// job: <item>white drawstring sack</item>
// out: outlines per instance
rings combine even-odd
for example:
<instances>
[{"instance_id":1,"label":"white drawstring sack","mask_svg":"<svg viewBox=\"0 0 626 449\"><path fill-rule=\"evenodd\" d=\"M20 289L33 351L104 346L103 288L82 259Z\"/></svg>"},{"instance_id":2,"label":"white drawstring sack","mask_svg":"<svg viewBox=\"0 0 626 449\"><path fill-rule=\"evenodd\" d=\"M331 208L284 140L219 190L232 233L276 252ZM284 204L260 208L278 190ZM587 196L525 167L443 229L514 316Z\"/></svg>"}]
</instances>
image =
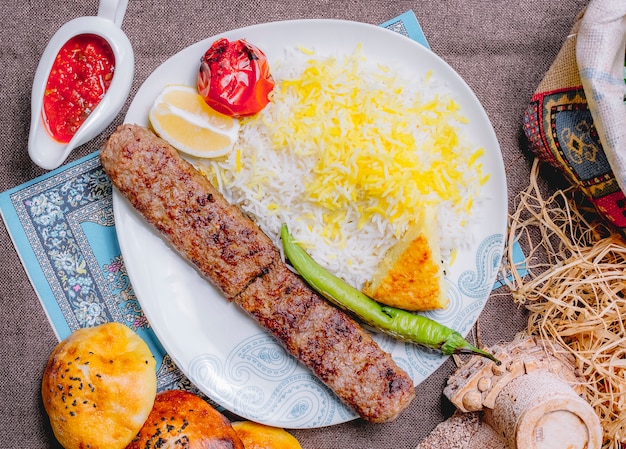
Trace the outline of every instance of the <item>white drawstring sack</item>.
<instances>
[{"instance_id":1,"label":"white drawstring sack","mask_svg":"<svg viewBox=\"0 0 626 449\"><path fill-rule=\"evenodd\" d=\"M626 192L626 83L624 79L626 44L626 0L592 0L581 19L577 37L576 50L576 57L579 73L590 110L605 153L622 191Z\"/></svg>"}]
</instances>

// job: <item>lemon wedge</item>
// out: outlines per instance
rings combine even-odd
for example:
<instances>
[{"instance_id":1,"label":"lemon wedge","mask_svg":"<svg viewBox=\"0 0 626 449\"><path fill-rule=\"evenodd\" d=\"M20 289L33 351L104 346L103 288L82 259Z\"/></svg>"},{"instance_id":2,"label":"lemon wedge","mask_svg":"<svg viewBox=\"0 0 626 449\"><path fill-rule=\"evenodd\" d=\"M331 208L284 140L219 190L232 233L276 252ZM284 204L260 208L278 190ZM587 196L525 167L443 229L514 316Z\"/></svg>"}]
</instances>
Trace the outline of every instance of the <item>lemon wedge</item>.
<instances>
[{"instance_id":1,"label":"lemon wedge","mask_svg":"<svg viewBox=\"0 0 626 449\"><path fill-rule=\"evenodd\" d=\"M224 156L231 151L238 137L240 125L238 120L220 113L209 107L195 88L184 85L167 85L156 98L149 112L150 123L156 133L178 150L188 155L201 158L214 158Z\"/></svg>"}]
</instances>

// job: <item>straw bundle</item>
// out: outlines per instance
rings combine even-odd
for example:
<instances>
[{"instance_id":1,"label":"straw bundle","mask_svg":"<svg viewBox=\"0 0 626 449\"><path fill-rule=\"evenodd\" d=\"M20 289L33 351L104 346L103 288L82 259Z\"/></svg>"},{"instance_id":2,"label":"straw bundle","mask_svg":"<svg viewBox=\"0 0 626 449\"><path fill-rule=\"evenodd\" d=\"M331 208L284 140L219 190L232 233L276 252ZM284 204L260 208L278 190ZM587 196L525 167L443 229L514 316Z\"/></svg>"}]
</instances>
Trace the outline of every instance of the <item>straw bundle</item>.
<instances>
[{"instance_id":1,"label":"straw bundle","mask_svg":"<svg viewBox=\"0 0 626 449\"><path fill-rule=\"evenodd\" d=\"M598 216L574 187L558 191L544 199L538 182L539 164L536 159L532 168L529 187L518 196L514 214L510 218L508 242L510 248L517 238L527 253L526 266L529 274L523 277L516 271L511 258L507 261L513 276L509 286L515 301L525 306L530 312L527 331L532 334L551 338L561 346L556 350L569 352L574 355L578 370L585 380L583 396L592 406L600 418L604 431L603 449L619 449L626 440L626 332L623 320L626 315L626 240L608 225L599 221Z\"/></svg>"}]
</instances>

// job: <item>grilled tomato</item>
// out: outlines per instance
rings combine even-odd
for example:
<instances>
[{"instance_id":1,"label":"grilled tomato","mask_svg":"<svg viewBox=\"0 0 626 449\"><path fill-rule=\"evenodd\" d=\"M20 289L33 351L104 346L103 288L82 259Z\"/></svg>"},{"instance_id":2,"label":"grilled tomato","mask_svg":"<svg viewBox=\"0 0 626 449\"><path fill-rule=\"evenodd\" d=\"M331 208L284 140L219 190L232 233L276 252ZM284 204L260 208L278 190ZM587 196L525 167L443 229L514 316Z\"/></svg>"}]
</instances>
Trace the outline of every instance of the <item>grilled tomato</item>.
<instances>
[{"instance_id":1,"label":"grilled tomato","mask_svg":"<svg viewBox=\"0 0 626 449\"><path fill-rule=\"evenodd\" d=\"M208 105L220 113L234 117L240 117L252 115L262 110L269 102L268 96L275 84L270 72L267 58L261 50L242 39L233 41L223 38L214 42L202 58L197 81L198 90Z\"/></svg>"}]
</instances>

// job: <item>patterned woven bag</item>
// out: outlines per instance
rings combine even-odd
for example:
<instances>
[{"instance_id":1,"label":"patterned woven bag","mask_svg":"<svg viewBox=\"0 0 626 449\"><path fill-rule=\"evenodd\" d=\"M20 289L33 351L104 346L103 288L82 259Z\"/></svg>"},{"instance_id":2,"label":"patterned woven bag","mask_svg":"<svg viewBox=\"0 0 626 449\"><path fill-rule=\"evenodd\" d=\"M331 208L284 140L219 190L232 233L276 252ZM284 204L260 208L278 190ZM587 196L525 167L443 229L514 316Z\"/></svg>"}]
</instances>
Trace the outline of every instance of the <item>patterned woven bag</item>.
<instances>
[{"instance_id":1,"label":"patterned woven bag","mask_svg":"<svg viewBox=\"0 0 626 449\"><path fill-rule=\"evenodd\" d=\"M590 199L601 215L626 234L626 106L626 83L624 79L626 30L626 1L602 0L593 0L579 16L556 58L536 90L525 113L523 126L530 148L539 159L550 164L559 170Z\"/></svg>"}]
</instances>

